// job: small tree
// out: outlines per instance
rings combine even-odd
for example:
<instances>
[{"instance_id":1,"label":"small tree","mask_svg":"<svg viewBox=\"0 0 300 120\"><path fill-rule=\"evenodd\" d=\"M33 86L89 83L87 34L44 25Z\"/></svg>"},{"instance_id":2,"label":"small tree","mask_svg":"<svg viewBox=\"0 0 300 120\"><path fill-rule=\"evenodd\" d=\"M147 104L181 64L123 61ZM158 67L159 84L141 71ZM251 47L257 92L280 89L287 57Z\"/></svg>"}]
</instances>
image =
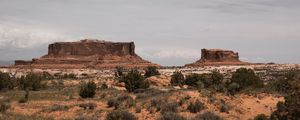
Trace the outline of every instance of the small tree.
<instances>
[{"instance_id":1,"label":"small tree","mask_svg":"<svg viewBox=\"0 0 300 120\"><path fill-rule=\"evenodd\" d=\"M85 82L81 83L80 88L79 95L83 98L93 98L95 96L96 92L96 86L95 82L91 81L87 82Z\"/></svg>"},{"instance_id":2,"label":"small tree","mask_svg":"<svg viewBox=\"0 0 300 120\"><path fill-rule=\"evenodd\" d=\"M210 74L213 84L221 84L224 78L223 74L222 74L217 70L213 70L211 74Z\"/></svg>"},{"instance_id":3,"label":"small tree","mask_svg":"<svg viewBox=\"0 0 300 120\"><path fill-rule=\"evenodd\" d=\"M19 84L21 89L26 90L31 90L35 91L39 90L44 87L41 82L42 82L43 78L42 75L35 73L30 73L25 76L21 76L23 77L19 78Z\"/></svg>"},{"instance_id":4,"label":"small tree","mask_svg":"<svg viewBox=\"0 0 300 120\"><path fill-rule=\"evenodd\" d=\"M130 92L132 92L138 89L142 89L149 88L149 84L142 75L139 71L135 70L131 70L128 74L123 75L120 80L120 82L124 82L125 84L125 88Z\"/></svg>"},{"instance_id":5,"label":"small tree","mask_svg":"<svg viewBox=\"0 0 300 120\"><path fill-rule=\"evenodd\" d=\"M179 85L180 86L184 85L185 81L184 75L179 71L175 71L171 76L171 85L175 86Z\"/></svg>"},{"instance_id":6,"label":"small tree","mask_svg":"<svg viewBox=\"0 0 300 120\"><path fill-rule=\"evenodd\" d=\"M236 83L240 85L241 88L254 87L254 88L263 87L263 82L255 73L252 69L242 68L238 69L237 69L235 73L233 73L231 80L231 81Z\"/></svg>"},{"instance_id":7,"label":"small tree","mask_svg":"<svg viewBox=\"0 0 300 120\"><path fill-rule=\"evenodd\" d=\"M145 71L145 75L143 76L148 77L159 75L160 75L159 71L158 71L156 66L151 66L147 67Z\"/></svg>"}]
</instances>

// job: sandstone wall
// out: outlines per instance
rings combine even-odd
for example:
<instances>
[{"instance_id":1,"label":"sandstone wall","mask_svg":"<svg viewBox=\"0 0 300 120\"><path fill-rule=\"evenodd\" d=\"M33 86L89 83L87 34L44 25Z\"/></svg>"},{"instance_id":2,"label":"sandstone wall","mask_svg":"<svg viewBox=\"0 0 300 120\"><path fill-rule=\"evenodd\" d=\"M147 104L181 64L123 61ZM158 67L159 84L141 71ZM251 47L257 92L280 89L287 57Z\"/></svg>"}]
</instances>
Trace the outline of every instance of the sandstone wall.
<instances>
[{"instance_id":1,"label":"sandstone wall","mask_svg":"<svg viewBox=\"0 0 300 120\"><path fill-rule=\"evenodd\" d=\"M48 50L48 55L44 57L52 57L71 56L82 56L101 55L112 55L121 56L130 55L134 56L135 54L135 46L133 42L123 43L119 42L113 43L115 42L109 42L93 41L83 40L80 42L60 42L52 44L49 45Z\"/></svg>"},{"instance_id":2,"label":"sandstone wall","mask_svg":"<svg viewBox=\"0 0 300 120\"><path fill-rule=\"evenodd\" d=\"M202 61L217 62L225 62L227 61L232 62L238 62L239 60L239 56L237 52L234 52L230 50L213 49L202 49L201 52L201 59Z\"/></svg>"}]
</instances>

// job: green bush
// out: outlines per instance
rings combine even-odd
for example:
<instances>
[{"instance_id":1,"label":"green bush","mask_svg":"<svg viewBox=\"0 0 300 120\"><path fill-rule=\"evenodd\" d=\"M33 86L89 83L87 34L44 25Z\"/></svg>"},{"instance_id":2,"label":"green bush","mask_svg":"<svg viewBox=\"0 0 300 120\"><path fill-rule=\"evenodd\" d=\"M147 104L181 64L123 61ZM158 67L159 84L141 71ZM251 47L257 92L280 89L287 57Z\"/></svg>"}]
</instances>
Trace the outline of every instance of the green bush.
<instances>
[{"instance_id":1,"label":"green bush","mask_svg":"<svg viewBox=\"0 0 300 120\"><path fill-rule=\"evenodd\" d=\"M116 111L114 111L110 113L108 113L105 119L108 120L137 120L137 118L132 114L127 111L123 111L122 109L122 111L118 110Z\"/></svg>"},{"instance_id":2,"label":"green bush","mask_svg":"<svg viewBox=\"0 0 300 120\"><path fill-rule=\"evenodd\" d=\"M213 70L211 74L210 75L211 80L212 78L212 83L216 85L221 84L224 78L223 74L222 74L217 70Z\"/></svg>"},{"instance_id":3,"label":"green bush","mask_svg":"<svg viewBox=\"0 0 300 120\"><path fill-rule=\"evenodd\" d=\"M187 109L192 113L195 113L199 112L205 108L204 104L198 100L196 102L192 103L189 104Z\"/></svg>"},{"instance_id":4,"label":"green bush","mask_svg":"<svg viewBox=\"0 0 300 120\"><path fill-rule=\"evenodd\" d=\"M187 75L186 77L185 84L190 86L198 88L202 88L205 87L205 81L208 81L207 78L208 80L207 76L206 76L202 74L190 74L192 75Z\"/></svg>"},{"instance_id":5,"label":"green bush","mask_svg":"<svg viewBox=\"0 0 300 120\"><path fill-rule=\"evenodd\" d=\"M144 76L146 77L157 76L155 75L160 75L159 71L158 71L156 66L148 66L145 71L145 72Z\"/></svg>"},{"instance_id":6,"label":"green bush","mask_svg":"<svg viewBox=\"0 0 300 120\"><path fill-rule=\"evenodd\" d=\"M124 82L125 84L125 88L128 90L126 91L132 92L139 89L144 89L149 88L149 84L141 74L139 71L135 70L131 70L128 74L122 76L120 80L120 82Z\"/></svg>"},{"instance_id":7,"label":"green bush","mask_svg":"<svg viewBox=\"0 0 300 120\"><path fill-rule=\"evenodd\" d=\"M300 117L300 95L300 71L298 70L292 70L288 72L287 72L285 76L287 83L286 82L284 86L286 86L290 87L285 90L285 91L287 95L285 97L285 102L279 102L277 105L277 110L272 113L271 118L273 120L298 120Z\"/></svg>"},{"instance_id":8,"label":"green bush","mask_svg":"<svg viewBox=\"0 0 300 120\"><path fill-rule=\"evenodd\" d=\"M177 113L171 112L166 112L165 114L164 112L158 120L186 120L186 119Z\"/></svg>"},{"instance_id":9,"label":"green bush","mask_svg":"<svg viewBox=\"0 0 300 120\"><path fill-rule=\"evenodd\" d=\"M45 87L46 86L42 84L42 80L44 80L43 76L40 74L34 73L30 73L25 76L21 76L23 77L19 78L19 85L21 89L26 90L31 90L36 91L41 89Z\"/></svg>"},{"instance_id":10,"label":"green bush","mask_svg":"<svg viewBox=\"0 0 300 120\"><path fill-rule=\"evenodd\" d=\"M234 82L230 84L229 84L227 88L228 93L231 95L235 95L240 89L240 85Z\"/></svg>"},{"instance_id":11,"label":"green bush","mask_svg":"<svg viewBox=\"0 0 300 120\"><path fill-rule=\"evenodd\" d=\"M196 115L193 119L190 120L223 120L223 119L214 113L210 112L204 112L206 113Z\"/></svg>"},{"instance_id":12,"label":"green bush","mask_svg":"<svg viewBox=\"0 0 300 120\"><path fill-rule=\"evenodd\" d=\"M81 83L80 87L79 94L82 98L93 98L95 96L96 92L96 86L95 82L91 81L87 82L85 82Z\"/></svg>"},{"instance_id":13,"label":"green bush","mask_svg":"<svg viewBox=\"0 0 300 120\"><path fill-rule=\"evenodd\" d=\"M264 114L260 114L258 115L253 119L256 120L269 120L268 116L267 116Z\"/></svg>"},{"instance_id":14,"label":"green bush","mask_svg":"<svg viewBox=\"0 0 300 120\"><path fill-rule=\"evenodd\" d=\"M264 84L262 80L258 77L252 69L242 68L238 69L232 74L231 82L235 82L235 83L239 84L242 89L250 87L257 88L263 87L263 83Z\"/></svg>"},{"instance_id":15,"label":"green bush","mask_svg":"<svg viewBox=\"0 0 300 120\"><path fill-rule=\"evenodd\" d=\"M12 89L16 86L16 82L15 79L12 78L8 73L4 73L0 71L0 90L7 89Z\"/></svg>"},{"instance_id":16,"label":"green bush","mask_svg":"<svg viewBox=\"0 0 300 120\"><path fill-rule=\"evenodd\" d=\"M171 85L175 86L179 86L177 85L181 86L185 84L185 79L183 74L179 71L175 71L171 76Z\"/></svg>"},{"instance_id":17,"label":"green bush","mask_svg":"<svg viewBox=\"0 0 300 120\"><path fill-rule=\"evenodd\" d=\"M299 84L300 76L300 70L292 69L293 70L289 70L282 76L277 76L277 78L273 81L269 82L266 87L266 89L272 92L277 92L283 94L288 94L292 92L293 92L294 89L300 86Z\"/></svg>"}]
</instances>

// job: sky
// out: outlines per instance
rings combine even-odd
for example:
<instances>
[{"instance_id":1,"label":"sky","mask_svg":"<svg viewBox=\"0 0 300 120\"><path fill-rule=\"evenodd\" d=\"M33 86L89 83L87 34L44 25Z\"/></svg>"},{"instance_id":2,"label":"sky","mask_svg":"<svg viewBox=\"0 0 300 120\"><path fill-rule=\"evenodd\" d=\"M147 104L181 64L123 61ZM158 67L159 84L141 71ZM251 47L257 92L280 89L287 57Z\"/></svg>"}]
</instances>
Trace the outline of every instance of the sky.
<instances>
[{"instance_id":1,"label":"sky","mask_svg":"<svg viewBox=\"0 0 300 120\"><path fill-rule=\"evenodd\" d=\"M300 63L300 0L0 0L0 60L8 60L37 58L43 55L47 54L47 47L49 43L60 41L77 41L81 39L89 38L119 42L125 42L134 41L136 45L136 53L142 57L155 63L172 66L185 64L194 62L201 58L201 48L217 48L233 50L239 53L241 60L252 62Z\"/></svg>"}]
</instances>

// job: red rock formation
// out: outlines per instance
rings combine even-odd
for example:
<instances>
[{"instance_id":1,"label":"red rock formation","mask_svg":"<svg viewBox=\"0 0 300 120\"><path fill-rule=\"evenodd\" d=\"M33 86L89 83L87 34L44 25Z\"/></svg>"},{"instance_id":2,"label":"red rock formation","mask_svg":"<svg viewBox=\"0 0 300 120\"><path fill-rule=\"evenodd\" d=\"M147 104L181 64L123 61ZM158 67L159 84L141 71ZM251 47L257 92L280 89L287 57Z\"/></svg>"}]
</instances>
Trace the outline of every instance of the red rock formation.
<instances>
[{"instance_id":1,"label":"red rock formation","mask_svg":"<svg viewBox=\"0 0 300 120\"><path fill-rule=\"evenodd\" d=\"M184 65L187 66L197 66L214 65L237 65L248 64L248 63L240 61L238 53L230 50L214 49L202 49L201 52L201 59L195 62L195 63Z\"/></svg>"},{"instance_id":2,"label":"red rock formation","mask_svg":"<svg viewBox=\"0 0 300 120\"><path fill-rule=\"evenodd\" d=\"M27 66L39 68L112 68L117 66L134 67L159 66L144 60L135 53L135 46L133 42L113 42L94 40L90 40L86 39L79 42L59 42L49 45L48 50L48 54L38 59L33 59L32 61L28 61L16 60L14 65L22 67Z\"/></svg>"}]
</instances>

